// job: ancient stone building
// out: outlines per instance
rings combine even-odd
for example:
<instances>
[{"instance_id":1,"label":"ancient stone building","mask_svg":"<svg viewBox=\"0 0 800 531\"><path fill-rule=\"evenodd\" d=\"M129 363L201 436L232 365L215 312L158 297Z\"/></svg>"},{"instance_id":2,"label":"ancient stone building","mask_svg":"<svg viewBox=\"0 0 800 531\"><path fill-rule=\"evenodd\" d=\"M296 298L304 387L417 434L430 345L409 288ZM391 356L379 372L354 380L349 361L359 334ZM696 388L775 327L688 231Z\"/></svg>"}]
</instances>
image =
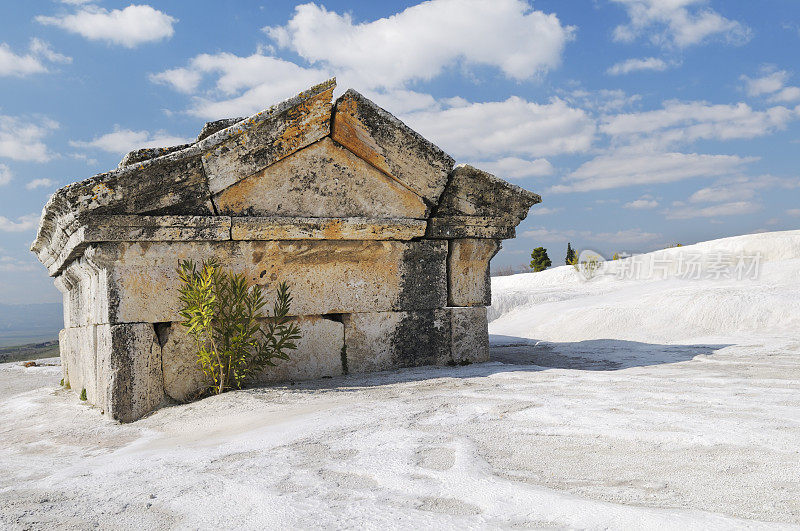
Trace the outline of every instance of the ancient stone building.
<instances>
[{"instance_id":1,"label":"ancient stone building","mask_svg":"<svg viewBox=\"0 0 800 531\"><path fill-rule=\"evenodd\" d=\"M227 268L242 273L272 296L278 282L288 281L294 298L291 313L298 319L303 337L291 360L260 375L263 381L302 379L378 370L416 365L476 362L488 360L486 306L490 304L489 261L540 197L470 166L454 166L453 159L384 110L351 89L332 103L334 79L248 118L207 123L195 143L167 148L137 150L127 155L117 169L62 188L46 203L33 249L63 293L65 327L59 336L64 379L77 394L85 388L88 401L122 422L136 420L169 398L180 401L193 397L200 380L192 344L179 322L177 261L217 257Z\"/></svg>"}]
</instances>

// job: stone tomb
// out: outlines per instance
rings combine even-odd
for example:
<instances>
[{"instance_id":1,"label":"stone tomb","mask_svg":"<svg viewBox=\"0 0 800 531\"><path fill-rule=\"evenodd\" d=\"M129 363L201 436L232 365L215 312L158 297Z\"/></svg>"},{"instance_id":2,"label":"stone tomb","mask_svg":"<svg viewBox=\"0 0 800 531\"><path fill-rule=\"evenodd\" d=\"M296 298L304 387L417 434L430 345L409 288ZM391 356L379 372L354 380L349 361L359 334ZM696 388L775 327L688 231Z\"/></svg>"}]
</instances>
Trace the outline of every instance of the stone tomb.
<instances>
[{"instance_id":1,"label":"stone tomb","mask_svg":"<svg viewBox=\"0 0 800 531\"><path fill-rule=\"evenodd\" d=\"M489 360L486 308L490 303L489 261L540 197L470 166L454 166L453 159L384 110L351 89L333 103L334 79L248 118L207 123L195 143L167 148L137 150L128 154L117 169L59 189L46 205L32 250L48 269L64 298L64 327L59 336L64 379L77 394L85 390L88 401L119 421L135 421L169 399L184 401L195 397L201 384L192 343L179 322L177 261L217 257L225 268L244 273L251 283L261 285L271 300L280 281L288 281L294 300L290 313L299 321L302 337L291 359L259 375L260 381L283 381L430 364L456 364Z\"/></svg>"}]
</instances>

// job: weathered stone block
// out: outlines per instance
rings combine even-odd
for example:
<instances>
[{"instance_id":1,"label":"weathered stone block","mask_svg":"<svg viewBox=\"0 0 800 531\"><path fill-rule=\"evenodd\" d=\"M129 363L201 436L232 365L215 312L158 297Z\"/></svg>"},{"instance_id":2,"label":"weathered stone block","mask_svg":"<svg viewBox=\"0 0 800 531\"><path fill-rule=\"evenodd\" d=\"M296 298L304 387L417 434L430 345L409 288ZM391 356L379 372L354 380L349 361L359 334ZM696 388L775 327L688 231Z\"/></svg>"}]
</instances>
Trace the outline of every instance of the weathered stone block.
<instances>
[{"instance_id":1,"label":"weathered stone block","mask_svg":"<svg viewBox=\"0 0 800 531\"><path fill-rule=\"evenodd\" d=\"M255 115L212 135L197 144L204 152L203 163L211 192L217 193L246 177L255 173L302 148L327 136L330 131L331 101L336 82L332 79L280 104Z\"/></svg>"},{"instance_id":2,"label":"weathered stone block","mask_svg":"<svg viewBox=\"0 0 800 531\"><path fill-rule=\"evenodd\" d=\"M306 239L319 240L409 240L423 236L425 233L427 222L423 220L402 218L396 219L340 218L265 217L237 217L232 219L231 235L233 240L302 240Z\"/></svg>"},{"instance_id":3,"label":"weathered stone block","mask_svg":"<svg viewBox=\"0 0 800 531\"><path fill-rule=\"evenodd\" d=\"M73 260L81 255L88 244L96 242L112 241L212 241L229 240L231 235L231 218L226 216L148 216L126 215L97 215L87 217L63 246L58 256L45 263L51 275L57 274Z\"/></svg>"},{"instance_id":4,"label":"weathered stone block","mask_svg":"<svg viewBox=\"0 0 800 531\"><path fill-rule=\"evenodd\" d=\"M436 146L408 127L395 117L354 90L350 89L336 101L331 138L344 146L350 151L421 196L430 204L435 204L443 191L454 163L453 159Z\"/></svg>"},{"instance_id":5,"label":"weathered stone block","mask_svg":"<svg viewBox=\"0 0 800 531\"><path fill-rule=\"evenodd\" d=\"M452 170L448 184L441 197L437 213L437 217L454 216L465 216L498 217L505 218L514 226L527 216L528 211L532 205L541 202L541 197L518 186L511 184L488 173L467 165L460 165Z\"/></svg>"},{"instance_id":6,"label":"weathered stone block","mask_svg":"<svg viewBox=\"0 0 800 531\"><path fill-rule=\"evenodd\" d=\"M198 262L205 258L215 257L230 270L243 273L251 284L261 285L270 297L282 281L289 282L293 298L291 315L313 315L378 310L382 311L426 309L445 306L447 298L446 273L447 241L353 241L341 240L301 241L158 242L110 242L89 246L76 266L88 279L82 285L92 285L93 299L86 304L95 310L90 317L95 323L144 322L170 322L179 320L179 279L176 269L179 260L192 259Z\"/></svg>"},{"instance_id":7,"label":"weathered stone block","mask_svg":"<svg viewBox=\"0 0 800 531\"><path fill-rule=\"evenodd\" d=\"M445 309L450 314L451 329L451 350L449 363L457 364L489 362L489 346L487 313L485 307L480 306L471 308L454 307Z\"/></svg>"},{"instance_id":8,"label":"weathered stone block","mask_svg":"<svg viewBox=\"0 0 800 531\"><path fill-rule=\"evenodd\" d=\"M59 347L62 364L62 373L64 377L64 383L69 385L79 396L84 388L86 390L88 403L98 404L102 395L99 386L96 364L96 343L95 330L93 326L78 327L62 329L59 334Z\"/></svg>"},{"instance_id":9,"label":"weathered stone block","mask_svg":"<svg viewBox=\"0 0 800 531\"><path fill-rule=\"evenodd\" d=\"M113 418L122 422L130 422L136 420L157 407L164 400L164 384L163 380L161 350L152 323L131 323L115 325L96 325L97 370L99 387L103 394L94 402Z\"/></svg>"},{"instance_id":10,"label":"weathered stone block","mask_svg":"<svg viewBox=\"0 0 800 531\"><path fill-rule=\"evenodd\" d=\"M231 215L266 216L398 218L425 218L429 208L420 196L371 166L346 149L325 138L238 182L213 197L220 213Z\"/></svg>"},{"instance_id":11,"label":"weathered stone block","mask_svg":"<svg viewBox=\"0 0 800 531\"><path fill-rule=\"evenodd\" d=\"M349 372L356 373L380 371L398 367L408 367L444 363L450 357L450 341L451 335L449 315L443 309L408 312L376 312L354 313L343 316L344 326L346 355Z\"/></svg>"},{"instance_id":12,"label":"weathered stone block","mask_svg":"<svg viewBox=\"0 0 800 531\"><path fill-rule=\"evenodd\" d=\"M304 316L294 320L300 328L301 336L297 343L297 349L289 352L290 360L275 360L276 366L269 367L254 379L255 382L267 382L310 379L342 374L341 354L344 343L344 326L342 322L318 316ZM179 401L189 401L205 388L204 376L197 363L195 343L179 323L165 323L158 326L162 349L164 391L170 397Z\"/></svg>"},{"instance_id":13,"label":"weathered stone block","mask_svg":"<svg viewBox=\"0 0 800 531\"><path fill-rule=\"evenodd\" d=\"M506 239L515 237L515 229L516 223L509 223L508 219L499 217L463 216L447 216L429 218L426 235L428 238L439 239L473 238L494 239Z\"/></svg>"},{"instance_id":14,"label":"weathered stone block","mask_svg":"<svg viewBox=\"0 0 800 531\"><path fill-rule=\"evenodd\" d=\"M448 266L448 306L487 306L491 305L490 261L500 249L500 244L497 240L485 239L457 239L449 241Z\"/></svg>"}]
</instances>

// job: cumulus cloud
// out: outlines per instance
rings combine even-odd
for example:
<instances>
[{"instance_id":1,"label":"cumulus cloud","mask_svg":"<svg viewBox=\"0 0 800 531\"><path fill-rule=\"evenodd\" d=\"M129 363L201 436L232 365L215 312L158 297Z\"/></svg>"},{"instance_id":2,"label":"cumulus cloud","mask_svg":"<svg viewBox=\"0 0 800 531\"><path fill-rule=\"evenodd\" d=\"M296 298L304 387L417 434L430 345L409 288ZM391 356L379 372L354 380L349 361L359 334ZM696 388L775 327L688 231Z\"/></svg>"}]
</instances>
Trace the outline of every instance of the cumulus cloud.
<instances>
[{"instance_id":1,"label":"cumulus cloud","mask_svg":"<svg viewBox=\"0 0 800 531\"><path fill-rule=\"evenodd\" d=\"M408 113L401 116L410 126L454 156L473 159L479 157L500 155L511 156L543 157L558 154L584 152L592 145L596 127L593 119L583 110L571 107L563 100L555 98L544 104L536 103L514 96L504 101L480 103L461 103L452 107Z\"/></svg>"},{"instance_id":2,"label":"cumulus cloud","mask_svg":"<svg viewBox=\"0 0 800 531\"><path fill-rule=\"evenodd\" d=\"M614 40L620 42L631 42L642 36L648 36L651 42L656 45L682 48L703 43L713 37L732 44L742 44L750 40L751 32L749 28L737 21L728 19L706 6L708 0L611 0L623 6L627 13L629 19L628 23L615 27L613 34Z\"/></svg>"},{"instance_id":3,"label":"cumulus cloud","mask_svg":"<svg viewBox=\"0 0 800 531\"><path fill-rule=\"evenodd\" d=\"M534 207L536 208L531 209L529 213L530 216L535 216L548 215L559 212L564 209L560 208L538 207Z\"/></svg>"},{"instance_id":4,"label":"cumulus cloud","mask_svg":"<svg viewBox=\"0 0 800 531\"><path fill-rule=\"evenodd\" d=\"M762 204L746 201L738 201L732 202L722 203L702 208L694 206L681 206L667 212L667 219L690 219L702 217L709 218L750 214L762 210Z\"/></svg>"},{"instance_id":5,"label":"cumulus cloud","mask_svg":"<svg viewBox=\"0 0 800 531\"><path fill-rule=\"evenodd\" d=\"M53 180L48 178L38 178L32 180L26 184L26 189L31 190L39 188L49 188L55 185L57 183Z\"/></svg>"},{"instance_id":6,"label":"cumulus cloud","mask_svg":"<svg viewBox=\"0 0 800 531\"><path fill-rule=\"evenodd\" d=\"M742 157L734 155L714 155L670 152L662 153L642 152L630 150L618 150L597 157L583 164L567 176L564 183L551 187L551 192L589 191L609 189L634 185L668 183L697 177L718 177L741 171L749 163L759 159L752 157Z\"/></svg>"},{"instance_id":7,"label":"cumulus cloud","mask_svg":"<svg viewBox=\"0 0 800 531\"><path fill-rule=\"evenodd\" d=\"M31 74L44 73L49 72L48 63L70 63L72 58L58 53L53 50L48 43L39 39L32 39L27 53L17 54L5 43L0 43L0 76L6 76L23 77Z\"/></svg>"},{"instance_id":8,"label":"cumulus cloud","mask_svg":"<svg viewBox=\"0 0 800 531\"><path fill-rule=\"evenodd\" d=\"M693 193L689 198L689 203L716 202L728 202L753 198L759 190L778 188L783 189L800 189L800 178L782 178L769 175L762 175L754 177L741 175L720 179L710 186L702 188Z\"/></svg>"},{"instance_id":9,"label":"cumulus cloud","mask_svg":"<svg viewBox=\"0 0 800 531\"><path fill-rule=\"evenodd\" d=\"M638 228L622 230L615 232L602 232L596 233L591 231L565 230L542 228L536 228L523 232L520 236L544 242L559 242L579 239L587 243L593 243L606 244L610 243L618 245L639 245L652 242L660 238L660 234L647 232Z\"/></svg>"},{"instance_id":10,"label":"cumulus cloud","mask_svg":"<svg viewBox=\"0 0 800 531\"><path fill-rule=\"evenodd\" d=\"M651 57L646 58L632 58L615 64L607 70L607 73L611 75L617 75L626 74L635 71L663 71L667 69L669 65L662 59Z\"/></svg>"},{"instance_id":11,"label":"cumulus cloud","mask_svg":"<svg viewBox=\"0 0 800 531\"><path fill-rule=\"evenodd\" d=\"M455 64L496 66L509 78L521 80L535 77L559 65L565 45L572 37L574 28L562 25L556 15L534 10L528 2L521 0L431 0L408 8L390 17L368 22L356 23L350 14L340 14L313 3L296 6L294 16L283 26L267 27L263 30L282 48L289 49L311 63L335 70L337 74L356 80L358 86L381 87L396 87L413 80L429 80Z\"/></svg>"},{"instance_id":12,"label":"cumulus cloud","mask_svg":"<svg viewBox=\"0 0 800 531\"><path fill-rule=\"evenodd\" d=\"M37 16L36 21L42 24L59 27L69 32L78 34L89 40L101 41L126 47L133 48L144 43L159 41L170 38L174 32L173 26L178 20L148 5L138 5L132 4L125 8L109 10L91 5L83 6L75 13L56 16Z\"/></svg>"},{"instance_id":13,"label":"cumulus cloud","mask_svg":"<svg viewBox=\"0 0 800 531\"><path fill-rule=\"evenodd\" d=\"M189 114L208 119L216 119L224 117L249 115L262 110L272 104L292 96L305 89L330 77L330 72L314 68L305 68L291 62L257 53L244 57L229 53L200 54L190 60L186 66L169 70L149 76L153 82L167 85L176 90L187 94L202 93L194 98ZM203 91L201 85L210 77L215 79L210 90Z\"/></svg>"},{"instance_id":14,"label":"cumulus cloud","mask_svg":"<svg viewBox=\"0 0 800 531\"><path fill-rule=\"evenodd\" d=\"M789 102L800 100L800 87L794 86L786 86L790 75L786 70L780 70L774 71L768 68L763 70L763 74L761 77L751 78L745 75L740 77L744 83L744 87L747 94L751 96L757 96L768 95L768 100L772 102Z\"/></svg>"},{"instance_id":15,"label":"cumulus cloud","mask_svg":"<svg viewBox=\"0 0 800 531\"><path fill-rule=\"evenodd\" d=\"M644 210L656 208L660 204L652 196L648 195L644 195L638 199L624 204L623 207L625 208L637 210Z\"/></svg>"},{"instance_id":16,"label":"cumulus cloud","mask_svg":"<svg viewBox=\"0 0 800 531\"><path fill-rule=\"evenodd\" d=\"M52 159L54 155L50 153L43 140L53 130L59 127L58 123L50 119L41 117L27 118L4 115L0 115L0 156L14 160L22 161L46 162Z\"/></svg>"},{"instance_id":17,"label":"cumulus cloud","mask_svg":"<svg viewBox=\"0 0 800 531\"><path fill-rule=\"evenodd\" d=\"M560 91L564 100L572 104L580 106L586 109L605 113L618 112L625 108L630 107L641 100L641 96L637 94L628 95L625 91L618 89L602 89L594 91L590 91L579 89L570 91Z\"/></svg>"},{"instance_id":18,"label":"cumulus cloud","mask_svg":"<svg viewBox=\"0 0 800 531\"><path fill-rule=\"evenodd\" d=\"M128 129L115 128L113 132L96 137L90 141L69 141L71 146L84 149L91 148L122 155L136 149L158 147L168 147L188 143L193 140L171 135L163 131L152 133L145 131L136 131Z\"/></svg>"},{"instance_id":19,"label":"cumulus cloud","mask_svg":"<svg viewBox=\"0 0 800 531\"><path fill-rule=\"evenodd\" d=\"M715 105L700 101L690 102L669 101L664 103L663 108L651 111L613 115L604 117L599 130L622 143L655 146L663 148L676 144L683 144L706 139L724 140L753 138L766 135L785 128L787 124L800 118L800 107L794 109L781 106L775 106L761 111L755 110L745 103Z\"/></svg>"},{"instance_id":20,"label":"cumulus cloud","mask_svg":"<svg viewBox=\"0 0 800 531\"><path fill-rule=\"evenodd\" d=\"M30 260L21 260L12 256L0 255L0 271L5 272L33 271L38 269L38 264Z\"/></svg>"},{"instance_id":21,"label":"cumulus cloud","mask_svg":"<svg viewBox=\"0 0 800 531\"><path fill-rule=\"evenodd\" d=\"M532 160L524 159L517 157L505 157L492 161L486 161L470 162L471 165L505 179L519 179L529 177L539 177L551 175L555 172L551 163L546 158L540 158Z\"/></svg>"},{"instance_id":22,"label":"cumulus cloud","mask_svg":"<svg viewBox=\"0 0 800 531\"><path fill-rule=\"evenodd\" d=\"M4 216L0 216L0 232L23 232L31 230L38 225L39 215L33 214L34 213L18 217L16 222Z\"/></svg>"},{"instance_id":23,"label":"cumulus cloud","mask_svg":"<svg viewBox=\"0 0 800 531\"><path fill-rule=\"evenodd\" d=\"M12 173L9 167L4 164L0 164L0 186L8 184L12 179Z\"/></svg>"}]
</instances>

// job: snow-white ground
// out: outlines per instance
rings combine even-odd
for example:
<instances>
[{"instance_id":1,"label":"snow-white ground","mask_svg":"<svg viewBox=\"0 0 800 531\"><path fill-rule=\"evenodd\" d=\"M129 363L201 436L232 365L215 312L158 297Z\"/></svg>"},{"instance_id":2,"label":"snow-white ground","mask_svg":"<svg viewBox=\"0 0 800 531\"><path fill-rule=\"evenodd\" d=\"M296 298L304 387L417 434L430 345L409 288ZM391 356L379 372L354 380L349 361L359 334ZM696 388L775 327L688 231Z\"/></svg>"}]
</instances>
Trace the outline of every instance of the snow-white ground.
<instances>
[{"instance_id":1,"label":"snow-white ground","mask_svg":"<svg viewBox=\"0 0 800 531\"><path fill-rule=\"evenodd\" d=\"M582 280L571 267L493 279L493 362L457 368L422 368L229 393L191 404L164 408L136 423L118 426L58 386L58 368L0 365L0 528L453 528L520 527L712 529L792 527L800 520L800 231L731 238L682 248L684 253L761 254L757 278L737 279L684 279L678 266L659 275L617 278L625 265L616 261L591 281ZM662 254L635 259L663 264Z\"/></svg>"}]
</instances>

